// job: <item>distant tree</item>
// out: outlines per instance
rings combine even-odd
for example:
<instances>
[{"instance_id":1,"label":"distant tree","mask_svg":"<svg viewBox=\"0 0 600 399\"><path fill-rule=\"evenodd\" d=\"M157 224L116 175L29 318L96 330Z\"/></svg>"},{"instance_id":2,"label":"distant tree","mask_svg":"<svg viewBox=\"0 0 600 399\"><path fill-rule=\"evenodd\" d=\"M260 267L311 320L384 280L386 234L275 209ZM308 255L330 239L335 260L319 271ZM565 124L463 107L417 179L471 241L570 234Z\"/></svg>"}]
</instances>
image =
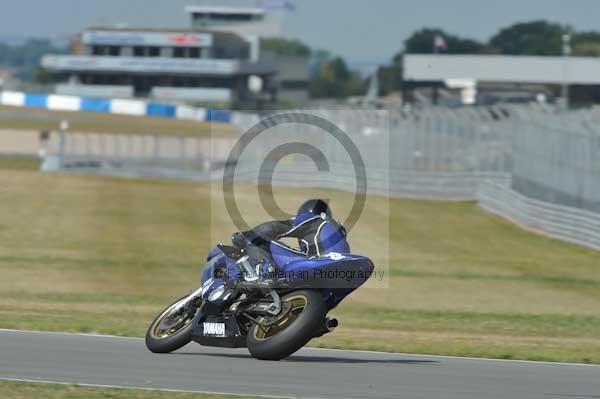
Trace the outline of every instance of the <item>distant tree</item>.
<instances>
[{"instance_id":1,"label":"distant tree","mask_svg":"<svg viewBox=\"0 0 600 399\"><path fill-rule=\"evenodd\" d=\"M499 49L488 44L489 45L486 45L481 49L479 53L481 54L494 55L502 54L502 51Z\"/></svg>"},{"instance_id":2,"label":"distant tree","mask_svg":"<svg viewBox=\"0 0 600 399\"><path fill-rule=\"evenodd\" d=\"M570 27L555 23L548 22L543 20L522 23L518 23L502 29L490 39L489 46L499 49L503 54L522 55L560 55L562 52L562 35L573 31Z\"/></svg>"},{"instance_id":3,"label":"distant tree","mask_svg":"<svg viewBox=\"0 0 600 399\"><path fill-rule=\"evenodd\" d=\"M351 71L349 78L346 82L344 92L345 90L345 96L357 96L366 94L368 80L363 79L357 72Z\"/></svg>"},{"instance_id":4,"label":"distant tree","mask_svg":"<svg viewBox=\"0 0 600 399\"><path fill-rule=\"evenodd\" d=\"M600 42L580 42L573 47L572 54L576 56L596 57L600 57Z\"/></svg>"},{"instance_id":5,"label":"distant tree","mask_svg":"<svg viewBox=\"0 0 600 399\"><path fill-rule=\"evenodd\" d=\"M33 78L34 76L34 81L41 84L47 84L51 83L55 80L54 79L50 72L43 67L39 66L35 69L34 73Z\"/></svg>"},{"instance_id":6,"label":"distant tree","mask_svg":"<svg viewBox=\"0 0 600 399\"><path fill-rule=\"evenodd\" d=\"M583 32L578 32L573 34L571 40L573 48L573 55L580 56L600 57L600 32L592 31L587 31Z\"/></svg>"},{"instance_id":7,"label":"distant tree","mask_svg":"<svg viewBox=\"0 0 600 399\"><path fill-rule=\"evenodd\" d=\"M277 38L271 38L267 39L261 39L261 49L272 52L279 55L292 56L297 56L308 57L311 53L311 49L305 44L298 40L293 40Z\"/></svg>"},{"instance_id":8,"label":"distant tree","mask_svg":"<svg viewBox=\"0 0 600 399\"><path fill-rule=\"evenodd\" d=\"M364 90L364 83L358 74L350 70L344 60L340 57L336 57L322 63L317 73L312 78L309 85L309 90L312 97L317 98L343 98L348 96L361 94Z\"/></svg>"},{"instance_id":9,"label":"distant tree","mask_svg":"<svg viewBox=\"0 0 600 399\"><path fill-rule=\"evenodd\" d=\"M7 45L3 43L0 43L0 65L6 65L4 66L11 65L11 67L13 63L12 60L12 47Z\"/></svg>"},{"instance_id":10,"label":"distant tree","mask_svg":"<svg viewBox=\"0 0 600 399\"><path fill-rule=\"evenodd\" d=\"M600 43L600 32L592 31L584 31L582 32L576 32L572 34L572 36L571 41L573 45L576 45L582 43L587 43L591 42Z\"/></svg>"},{"instance_id":11,"label":"distant tree","mask_svg":"<svg viewBox=\"0 0 600 399\"><path fill-rule=\"evenodd\" d=\"M309 64L309 72L312 77L318 74L323 64L327 62L333 58L333 55L327 50L320 49L316 49L311 51L311 58Z\"/></svg>"},{"instance_id":12,"label":"distant tree","mask_svg":"<svg viewBox=\"0 0 600 399\"><path fill-rule=\"evenodd\" d=\"M400 90L402 86L403 68L402 58L404 54L398 53L393 58L392 62L388 65L380 66L377 71L379 82L380 95L386 95L392 92Z\"/></svg>"},{"instance_id":13,"label":"distant tree","mask_svg":"<svg viewBox=\"0 0 600 399\"><path fill-rule=\"evenodd\" d=\"M445 40L447 47L447 53L452 54L471 54L478 53L484 48L483 44L475 40L463 38L450 34L438 28L424 28L413 33L404 43L406 53L417 54L428 54L434 52L434 41L437 36L441 36Z\"/></svg>"},{"instance_id":14,"label":"distant tree","mask_svg":"<svg viewBox=\"0 0 600 399\"><path fill-rule=\"evenodd\" d=\"M314 76L309 85L311 96L318 98L327 98L329 97L340 98L345 96L344 87L346 82L349 77L350 73L344 60L339 57L337 57L323 63L322 63L316 76Z\"/></svg>"},{"instance_id":15,"label":"distant tree","mask_svg":"<svg viewBox=\"0 0 600 399\"><path fill-rule=\"evenodd\" d=\"M42 55L53 53L58 54L67 52L67 48L60 48L53 46L49 40L41 39L31 39L19 46L11 46L0 44L0 65L18 68L20 77L26 80L33 80L37 76L36 71L39 66Z\"/></svg>"},{"instance_id":16,"label":"distant tree","mask_svg":"<svg viewBox=\"0 0 600 399\"><path fill-rule=\"evenodd\" d=\"M361 94L364 90L364 81L358 74L350 70L344 60L340 57L335 57L328 50L317 49L313 50L305 44L298 40L278 39L261 39L261 50L270 51L277 55L296 56L310 57L309 66L309 72L310 76L309 85L309 92L312 98L343 98L348 96Z\"/></svg>"}]
</instances>

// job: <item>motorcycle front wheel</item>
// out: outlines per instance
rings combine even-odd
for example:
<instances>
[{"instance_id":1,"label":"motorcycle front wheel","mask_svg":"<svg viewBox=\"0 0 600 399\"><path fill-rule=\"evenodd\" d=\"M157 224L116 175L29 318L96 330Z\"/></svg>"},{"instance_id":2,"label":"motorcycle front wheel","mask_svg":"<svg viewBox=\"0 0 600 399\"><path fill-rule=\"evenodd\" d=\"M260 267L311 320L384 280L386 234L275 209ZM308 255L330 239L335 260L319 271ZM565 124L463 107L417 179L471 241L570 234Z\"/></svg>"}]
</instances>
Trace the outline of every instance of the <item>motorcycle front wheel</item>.
<instances>
[{"instance_id":1,"label":"motorcycle front wheel","mask_svg":"<svg viewBox=\"0 0 600 399\"><path fill-rule=\"evenodd\" d=\"M195 313L184 308L175 312L176 307L189 296L186 296L179 299L169 306L158 315L150 325L146 333L145 342L148 349L154 353L169 353L178 349L184 346L191 341L192 323Z\"/></svg>"},{"instance_id":2,"label":"motorcycle front wheel","mask_svg":"<svg viewBox=\"0 0 600 399\"><path fill-rule=\"evenodd\" d=\"M287 311L278 316L277 320L264 327L254 323L249 330L247 337L247 347L253 357L264 360L280 360L287 357L301 348L315 336L315 332L319 330L326 316L327 308L319 292L312 290L299 290L287 294L280 300L290 305Z\"/></svg>"}]
</instances>

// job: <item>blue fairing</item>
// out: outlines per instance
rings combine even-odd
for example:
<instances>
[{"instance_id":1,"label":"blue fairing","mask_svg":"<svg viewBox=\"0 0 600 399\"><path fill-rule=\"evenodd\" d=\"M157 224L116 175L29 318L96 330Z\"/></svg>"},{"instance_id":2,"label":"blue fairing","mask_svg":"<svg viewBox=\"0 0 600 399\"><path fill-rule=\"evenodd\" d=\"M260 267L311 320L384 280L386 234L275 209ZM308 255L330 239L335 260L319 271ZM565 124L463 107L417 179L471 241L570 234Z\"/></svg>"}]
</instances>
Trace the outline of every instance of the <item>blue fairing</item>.
<instances>
[{"instance_id":1,"label":"blue fairing","mask_svg":"<svg viewBox=\"0 0 600 399\"><path fill-rule=\"evenodd\" d=\"M277 266L279 278L287 278L292 288L308 288L321 290L323 297L330 309L334 307L345 297L361 285L371 276L374 266L368 258L362 256L350 254L350 248L344 235L330 224L325 224L321 233L321 253L316 257L307 258L302 251L294 250L279 242L272 242L270 246L271 255ZM207 288L203 294L204 298L213 290L226 282L225 278L219 278L215 276L215 270L220 268L227 271L226 279L236 280L241 278L241 273L235 264L234 260L227 256L216 246L207 257L208 262L202 272L201 281L203 285L207 284Z\"/></svg>"},{"instance_id":2,"label":"blue fairing","mask_svg":"<svg viewBox=\"0 0 600 399\"><path fill-rule=\"evenodd\" d=\"M326 252L335 252L345 254L350 254L350 247L343 233L331 223L326 223L323 227L320 233L321 243Z\"/></svg>"},{"instance_id":3,"label":"blue fairing","mask_svg":"<svg viewBox=\"0 0 600 399\"><path fill-rule=\"evenodd\" d=\"M207 257L207 263L204 268L201 275L201 285L203 286L210 280L211 282L208 288L203 293L203 297L207 297L214 289L225 283L227 279L236 280L241 278L241 273L235 265L235 261L228 257L217 247L214 247ZM226 276L221 278L216 276L215 270L217 269L226 270Z\"/></svg>"},{"instance_id":4,"label":"blue fairing","mask_svg":"<svg viewBox=\"0 0 600 399\"><path fill-rule=\"evenodd\" d=\"M325 300L330 308L334 307L345 297L365 282L371 275L373 271L373 263L366 257L333 251L329 251L318 257L309 258L286 246L276 242L272 242L270 248L272 256L279 268L279 275L288 279L292 287L321 289ZM348 248L348 244L341 246L341 240L337 240L338 248Z\"/></svg>"},{"instance_id":5,"label":"blue fairing","mask_svg":"<svg viewBox=\"0 0 600 399\"><path fill-rule=\"evenodd\" d=\"M321 226L319 230L318 238L320 241L321 247L325 249L325 252L350 253L350 248L345 236L345 232L339 229L332 223L326 223ZM311 213L304 213L298 215L292 219L293 226L297 226L310 219L314 219L315 215ZM300 249L303 253L307 251L306 243L301 241L299 243Z\"/></svg>"},{"instance_id":6,"label":"blue fairing","mask_svg":"<svg viewBox=\"0 0 600 399\"><path fill-rule=\"evenodd\" d=\"M306 256L300 251L295 251L288 247L284 245L277 242L271 242L270 249L271 255L276 264L280 268L284 268L291 262L296 261L300 259L306 259Z\"/></svg>"}]
</instances>

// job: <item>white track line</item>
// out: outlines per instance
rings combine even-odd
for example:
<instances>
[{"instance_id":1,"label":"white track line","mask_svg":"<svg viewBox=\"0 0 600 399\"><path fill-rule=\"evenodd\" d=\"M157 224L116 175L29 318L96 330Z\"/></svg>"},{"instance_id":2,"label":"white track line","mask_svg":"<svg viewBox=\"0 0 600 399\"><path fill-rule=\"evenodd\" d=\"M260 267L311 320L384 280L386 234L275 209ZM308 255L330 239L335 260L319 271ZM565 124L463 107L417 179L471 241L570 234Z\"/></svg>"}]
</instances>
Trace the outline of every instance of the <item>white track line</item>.
<instances>
[{"instance_id":1,"label":"white track line","mask_svg":"<svg viewBox=\"0 0 600 399\"><path fill-rule=\"evenodd\" d=\"M88 337L109 338L113 338L133 340L142 340L145 338L139 337L133 337L112 335L108 334L88 333L64 332L48 331L28 330L10 329L0 328L0 332L9 332L24 333L39 334L62 335L71 335Z\"/></svg>"},{"instance_id":2,"label":"white track line","mask_svg":"<svg viewBox=\"0 0 600 399\"><path fill-rule=\"evenodd\" d=\"M206 391L198 390L183 390L179 389L157 388L126 386L80 383L76 383L42 380L4 377L0 377L0 381L8 381L21 382L45 384L75 386L97 388L108 388L134 390L157 391L162 391L176 393L193 393L213 395L224 395L240 397L246 397L250 396L255 397L273 399L319 399L317 398L304 398L293 396L281 396L258 394L245 394L225 392Z\"/></svg>"},{"instance_id":3,"label":"white track line","mask_svg":"<svg viewBox=\"0 0 600 399\"><path fill-rule=\"evenodd\" d=\"M593 367L600 367L600 365L594 364L560 362L540 361L508 359L481 358L441 355L417 354L398 352L372 351L368 350L337 349L331 348L323 348L307 347L303 350L324 351L347 352L354 353L377 354L400 356L422 357L461 360L465 360L489 362L518 363L537 365L560 366ZM92 333L55 332L27 330L9 329L0 328L0 332L9 332L24 333L41 334L64 335L71 335L87 337L106 338L132 340L142 340L145 338L137 337L131 337L112 335L107 335Z\"/></svg>"}]
</instances>

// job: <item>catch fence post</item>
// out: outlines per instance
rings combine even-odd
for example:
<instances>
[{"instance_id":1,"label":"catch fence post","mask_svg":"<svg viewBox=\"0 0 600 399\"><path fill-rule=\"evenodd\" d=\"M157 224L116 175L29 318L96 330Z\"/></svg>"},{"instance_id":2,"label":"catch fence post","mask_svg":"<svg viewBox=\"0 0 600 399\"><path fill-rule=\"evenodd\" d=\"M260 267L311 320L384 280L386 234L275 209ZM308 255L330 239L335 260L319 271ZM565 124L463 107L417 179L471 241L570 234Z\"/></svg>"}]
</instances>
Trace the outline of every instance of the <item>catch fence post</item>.
<instances>
[{"instance_id":1,"label":"catch fence post","mask_svg":"<svg viewBox=\"0 0 600 399\"><path fill-rule=\"evenodd\" d=\"M66 141L66 135L64 131L65 130L60 130L59 133L59 167L62 168L64 164L64 160Z\"/></svg>"},{"instance_id":2,"label":"catch fence post","mask_svg":"<svg viewBox=\"0 0 600 399\"><path fill-rule=\"evenodd\" d=\"M155 164L158 163L158 160L160 156L160 146L159 139L158 135L154 135L153 138L153 160Z\"/></svg>"},{"instance_id":3,"label":"catch fence post","mask_svg":"<svg viewBox=\"0 0 600 399\"><path fill-rule=\"evenodd\" d=\"M186 163L185 142L185 138L182 134L178 135L179 149L179 154L181 165L182 170L185 174L186 168L187 170Z\"/></svg>"}]
</instances>

